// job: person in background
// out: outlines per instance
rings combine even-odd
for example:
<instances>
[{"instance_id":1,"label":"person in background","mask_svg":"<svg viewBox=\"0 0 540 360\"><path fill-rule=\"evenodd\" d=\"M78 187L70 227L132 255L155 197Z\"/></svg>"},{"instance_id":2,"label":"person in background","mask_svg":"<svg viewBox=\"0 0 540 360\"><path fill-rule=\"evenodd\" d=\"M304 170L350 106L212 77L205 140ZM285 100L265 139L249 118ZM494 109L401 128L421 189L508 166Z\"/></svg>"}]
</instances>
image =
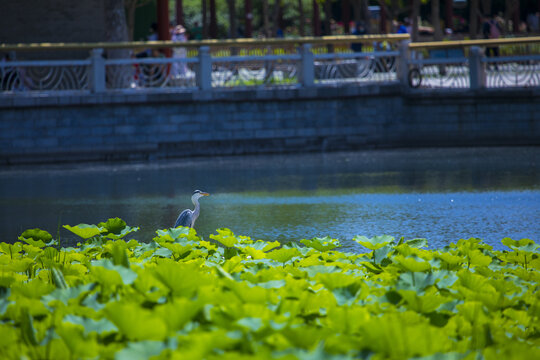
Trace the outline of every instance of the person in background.
<instances>
[{"instance_id":1,"label":"person in background","mask_svg":"<svg viewBox=\"0 0 540 360\"><path fill-rule=\"evenodd\" d=\"M203 36L202 35L202 28L198 21L195 21L193 26L190 31L191 38L195 40L202 40Z\"/></svg>"},{"instance_id":2,"label":"person in background","mask_svg":"<svg viewBox=\"0 0 540 360\"><path fill-rule=\"evenodd\" d=\"M147 37L147 41L157 41L158 39L157 27L157 23L153 22L150 27L150 32L148 36ZM147 49L143 51L136 54L135 56L138 58L151 57L153 52L152 53L152 49Z\"/></svg>"},{"instance_id":3,"label":"person in background","mask_svg":"<svg viewBox=\"0 0 540 360\"><path fill-rule=\"evenodd\" d=\"M358 22L353 29L351 34L354 35L364 35L366 34L366 30L363 23L362 22ZM353 52L362 52L362 43L352 43L351 46L351 50L353 50Z\"/></svg>"},{"instance_id":4,"label":"person in background","mask_svg":"<svg viewBox=\"0 0 540 360\"><path fill-rule=\"evenodd\" d=\"M527 24L528 32L531 33L538 33L540 29L540 12L535 12L537 13L529 13L527 17Z\"/></svg>"},{"instance_id":5,"label":"person in background","mask_svg":"<svg viewBox=\"0 0 540 360\"><path fill-rule=\"evenodd\" d=\"M404 34L408 33L407 28L403 22L399 21L398 23L397 21L397 29L396 33L400 34Z\"/></svg>"},{"instance_id":6,"label":"person in background","mask_svg":"<svg viewBox=\"0 0 540 360\"><path fill-rule=\"evenodd\" d=\"M496 39L500 38L502 31L499 25L494 16L486 18L483 24L482 29L483 35L485 39ZM499 50L497 46L486 47L486 56L490 56L499 57Z\"/></svg>"},{"instance_id":7,"label":"person in background","mask_svg":"<svg viewBox=\"0 0 540 360\"><path fill-rule=\"evenodd\" d=\"M171 41L176 42L187 42L187 36L186 29L182 25L178 25L173 28L171 35ZM171 72L173 76L184 76L187 72L187 64L184 62L174 62L172 66ZM185 47L175 47L173 50L173 58L187 58L187 51Z\"/></svg>"}]
</instances>

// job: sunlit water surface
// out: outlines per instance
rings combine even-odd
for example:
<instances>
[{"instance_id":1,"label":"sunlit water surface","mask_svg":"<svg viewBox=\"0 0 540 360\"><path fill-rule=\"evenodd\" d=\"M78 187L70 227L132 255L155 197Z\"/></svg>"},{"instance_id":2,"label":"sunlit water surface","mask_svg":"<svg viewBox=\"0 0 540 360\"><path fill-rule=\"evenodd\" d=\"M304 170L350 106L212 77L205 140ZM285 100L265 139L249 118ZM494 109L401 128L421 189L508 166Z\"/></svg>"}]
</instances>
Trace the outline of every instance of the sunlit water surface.
<instances>
[{"instance_id":1,"label":"sunlit water surface","mask_svg":"<svg viewBox=\"0 0 540 360\"><path fill-rule=\"evenodd\" d=\"M3 168L0 172L0 241L14 242L24 229L39 227L73 244L75 237L59 225L64 224L97 223L111 217L120 217L130 225L142 228L133 238L144 241L152 240L156 230L172 226L179 212L192 205L189 200L193 190L200 189L212 193L210 197L201 199L202 213L196 224L196 231L206 239L219 227L228 227L237 234L250 236L255 239L286 241L325 236L341 239L344 250L359 250L351 239L356 235L372 236L385 234L408 238L427 238L431 248L438 248L462 238L478 237L498 249L502 248L500 242L503 237L540 239L540 148L480 148L464 149L384 150L342 153L234 157L133 164L100 165L92 164L61 166Z\"/></svg>"}]
</instances>

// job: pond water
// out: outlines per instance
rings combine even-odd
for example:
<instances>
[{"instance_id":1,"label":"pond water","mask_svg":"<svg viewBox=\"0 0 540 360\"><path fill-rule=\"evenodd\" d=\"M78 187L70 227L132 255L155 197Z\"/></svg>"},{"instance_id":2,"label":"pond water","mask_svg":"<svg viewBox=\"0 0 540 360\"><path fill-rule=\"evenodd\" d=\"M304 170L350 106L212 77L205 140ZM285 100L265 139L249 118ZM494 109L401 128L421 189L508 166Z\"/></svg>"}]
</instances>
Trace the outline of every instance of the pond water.
<instances>
[{"instance_id":1,"label":"pond water","mask_svg":"<svg viewBox=\"0 0 540 360\"><path fill-rule=\"evenodd\" d=\"M250 236L255 239L286 241L325 236L341 239L345 250L359 250L351 238L356 235L372 236L385 234L408 238L427 238L431 248L438 248L462 238L478 237L498 249L503 248L500 242L503 237L540 239L540 148L532 147L511 148L480 148L393 150L377 150L357 152L208 158L149 163L102 165L96 164L3 168L0 172L0 241L13 242L25 229L38 227L73 243L75 238L59 224L97 223L111 217L120 217L130 225L142 227L134 238L143 241L151 240L156 230L172 226L179 212L192 205L189 199L194 189L209 191L212 196L201 199L202 211L195 228L205 239L218 228L227 227L237 234Z\"/></svg>"}]
</instances>

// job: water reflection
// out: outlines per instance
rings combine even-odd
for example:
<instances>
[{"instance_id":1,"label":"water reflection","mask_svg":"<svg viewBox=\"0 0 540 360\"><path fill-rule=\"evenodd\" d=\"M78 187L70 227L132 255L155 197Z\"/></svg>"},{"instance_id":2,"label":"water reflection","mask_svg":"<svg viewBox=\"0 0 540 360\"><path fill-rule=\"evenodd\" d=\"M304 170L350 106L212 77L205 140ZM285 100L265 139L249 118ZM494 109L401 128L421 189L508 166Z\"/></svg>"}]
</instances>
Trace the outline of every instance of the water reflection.
<instances>
[{"instance_id":1,"label":"water reflection","mask_svg":"<svg viewBox=\"0 0 540 360\"><path fill-rule=\"evenodd\" d=\"M228 227L237 233L269 240L295 240L327 235L345 240L359 234L370 236L385 234L398 236L427 238L432 246L437 247L460 238L479 237L497 246L503 236L540 238L539 148L482 148L478 149L443 149L375 151L348 153L260 156L188 160L147 164L40 167L5 169L0 173L0 220L2 241L13 241L25 228L39 227L68 238L70 234L58 228L58 224L96 223L117 216L142 229L136 236L141 240L151 240L156 229L171 226L181 210L192 206L189 200L192 191L199 188L212 193L212 197L201 199L202 213L197 223L197 231L206 238L218 227ZM351 241L344 241L347 248L353 248Z\"/></svg>"}]
</instances>

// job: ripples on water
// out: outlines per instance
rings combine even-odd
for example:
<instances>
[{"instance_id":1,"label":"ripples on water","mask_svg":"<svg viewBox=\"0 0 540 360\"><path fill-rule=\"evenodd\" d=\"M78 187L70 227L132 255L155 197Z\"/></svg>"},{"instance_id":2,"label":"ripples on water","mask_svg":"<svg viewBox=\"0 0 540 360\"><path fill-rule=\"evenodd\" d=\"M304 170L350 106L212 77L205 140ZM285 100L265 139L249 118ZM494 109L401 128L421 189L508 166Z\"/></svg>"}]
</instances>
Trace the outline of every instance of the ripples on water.
<instances>
[{"instance_id":1,"label":"ripples on water","mask_svg":"<svg viewBox=\"0 0 540 360\"><path fill-rule=\"evenodd\" d=\"M481 148L476 149L381 150L350 153L256 156L188 160L142 164L61 166L10 168L0 171L0 220L2 241L12 242L26 228L40 227L56 235L59 224L96 223L116 216L142 228L135 237L140 240L151 240L156 229L171 226L180 210L192 206L189 200L192 191L199 188L212 193L211 197L202 199L202 214L195 227L205 239L219 227L228 227L238 234L251 236L256 239L288 241L327 235L341 239L345 250L356 250L351 238L356 234L371 236L387 234L409 238L420 237L427 238L431 247L441 247L460 238L478 237L498 248L503 237L540 239L540 148ZM59 233L63 238L74 239L63 228Z\"/></svg>"}]
</instances>

